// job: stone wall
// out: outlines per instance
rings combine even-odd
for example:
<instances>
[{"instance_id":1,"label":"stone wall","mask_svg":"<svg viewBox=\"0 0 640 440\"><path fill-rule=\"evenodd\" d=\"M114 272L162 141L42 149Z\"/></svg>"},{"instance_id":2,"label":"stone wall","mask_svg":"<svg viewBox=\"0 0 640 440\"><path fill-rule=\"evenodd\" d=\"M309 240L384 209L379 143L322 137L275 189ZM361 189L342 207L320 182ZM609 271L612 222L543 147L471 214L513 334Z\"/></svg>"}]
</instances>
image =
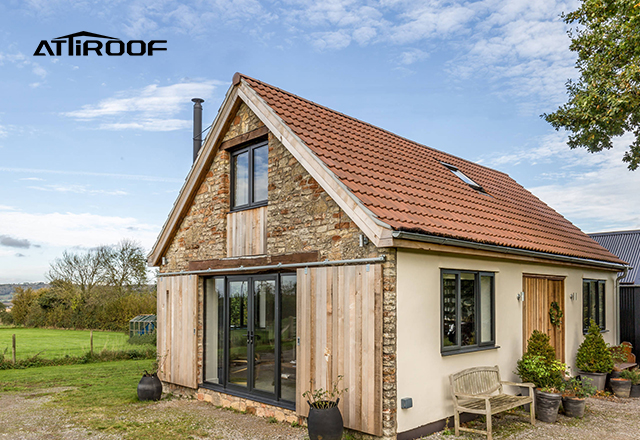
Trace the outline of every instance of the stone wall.
<instances>
[{"instance_id":1,"label":"stone wall","mask_svg":"<svg viewBox=\"0 0 640 440\"><path fill-rule=\"evenodd\" d=\"M269 133L269 184L267 222L267 254L274 255L312 251L318 251L320 261L326 259L333 260L374 257L385 254L387 258L383 266L383 382L383 416L384 438L395 438L396 428L396 341L395 337L396 315L396 253L394 248L376 248L372 243L359 247L359 235L363 233L356 225L274 136ZM219 151L198 191L190 210L182 222L166 254L168 264L161 268L162 273L187 269L189 261L226 258L226 217L229 210L229 170L230 160L228 151ZM224 140L228 140L263 126L262 122L243 103L232 119ZM203 342L203 284L201 280L199 290L198 335L198 377L202 377Z\"/></svg>"}]
</instances>

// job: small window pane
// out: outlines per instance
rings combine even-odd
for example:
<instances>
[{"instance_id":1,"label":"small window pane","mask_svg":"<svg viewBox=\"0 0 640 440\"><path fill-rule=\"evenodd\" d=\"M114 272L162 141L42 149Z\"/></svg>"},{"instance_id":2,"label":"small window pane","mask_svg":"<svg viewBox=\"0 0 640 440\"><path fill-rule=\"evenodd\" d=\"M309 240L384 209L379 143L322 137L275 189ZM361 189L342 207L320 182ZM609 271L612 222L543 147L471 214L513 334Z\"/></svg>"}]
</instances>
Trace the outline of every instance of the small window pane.
<instances>
[{"instance_id":1,"label":"small window pane","mask_svg":"<svg viewBox=\"0 0 640 440\"><path fill-rule=\"evenodd\" d=\"M224 325L224 278L217 278L215 279L206 279L205 289L206 297L206 317L205 352L206 356L205 361L205 373L204 382L222 384L223 373Z\"/></svg>"},{"instance_id":2,"label":"small window pane","mask_svg":"<svg viewBox=\"0 0 640 440\"><path fill-rule=\"evenodd\" d=\"M444 339L443 343L445 347L458 345L457 338L457 328L456 311L457 307L456 298L456 283L457 276L454 274L445 274L443 276L443 335Z\"/></svg>"},{"instance_id":3,"label":"small window pane","mask_svg":"<svg viewBox=\"0 0 640 440\"><path fill-rule=\"evenodd\" d=\"M590 283L587 281L583 281L583 319L584 323L583 323L585 334L590 324L589 317L589 289Z\"/></svg>"},{"instance_id":4,"label":"small window pane","mask_svg":"<svg viewBox=\"0 0 640 440\"><path fill-rule=\"evenodd\" d=\"M598 323L597 319L596 307L597 303L596 288L596 283L593 281L589 283L589 318L592 319ZM590 320L589 323L590 326Z\"/></svg>"},{"instance_id":5,"label":"small window pane","mask_svg":"<svg viewBox=\"0 0 640 440\"><path fill-rule=\"evenodd\" d=\"M254 194L253 201L254 203L267 200L268 194L268 148L266 145L253 150L253 187Z\"/></svg>"},{"instance_id":6,"label":"small window pane","mask_svg":"<svg viewBox=\"0 0 640 440\"><path fill-rule=\"evenodd\" d=\"M461 346L472 345L477 344L476 337L475 298L475 274L463 273L460 276L460 288L461 292L460 299L461 342Z\"/></svg>"},{"instance_id":7,"label":"small window pane","mask_svg":"<svg viewBox=\"0 0 640 440\"><path fill-rule=\"evenodd\" d=\"M248 158L249 160L248 152L243 153L233 157L233 164L234 180L233 184L234 196L233 207L249 204L249 167Z\"/></svg>"},{"instance_id":8,"label":"small window pane","mask_svg":"<svg viewBox=\"0 0 640 440\"><path fill-rule=\"evenodd\" d=\"M605 306L604 308L605 300L605 283L601 281L598 284L598 322L599 326L603 329L605 328Z\"/></svg>"},{"instance_id":9,"label":"small window pane","mask_svg":"<svg viewBox=\"0 0 640 440\"><path fill-rule=\"evenodd\" d=\"M493 277L489 276L481 276L480 302L481 326L480 342L484 343L493 341L492 322L492 311L493 307L492 302L492 290Z\"/></svg>"},{"instance_id":10,"label":"small window pane","mask_svg":"<svg viewBox=\"0 0 640 440\"><path fill-rule=\"evenodd\" d=\"M281 337L281 399L293 402L296 400L296 369L297 365L296 350L296 297L297 275L281 275L281 325L280 329Z\"/></svg>"}]
</instances>

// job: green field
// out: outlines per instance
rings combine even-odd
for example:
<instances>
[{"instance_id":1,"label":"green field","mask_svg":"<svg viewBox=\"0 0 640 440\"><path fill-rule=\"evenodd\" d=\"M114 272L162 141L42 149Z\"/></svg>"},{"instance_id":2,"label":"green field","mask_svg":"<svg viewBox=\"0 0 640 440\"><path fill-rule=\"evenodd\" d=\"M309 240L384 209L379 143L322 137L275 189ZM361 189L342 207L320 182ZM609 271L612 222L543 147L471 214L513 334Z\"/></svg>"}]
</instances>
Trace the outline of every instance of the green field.
<instances>
[{"instance_id":1,"label":"green field","mask_svg":"<svg viewBox=\"0 0 640 440\"><path fill-rule=\"evenodd\" d=\"M53 359L68 356L82 356L90 350L90 330L68 330L6 327L0 326L0 354L4 353L5 358L10 358L12 351L12 335L16 334L16 358L21 359L26 359L39 354L38 358ZM93 331L94 352L99 352L104 349L111 350L125 350L135 348L146 348L152 346L133 346L127 343L128 336L121 332Z\"/></svg>"}]
</instances>

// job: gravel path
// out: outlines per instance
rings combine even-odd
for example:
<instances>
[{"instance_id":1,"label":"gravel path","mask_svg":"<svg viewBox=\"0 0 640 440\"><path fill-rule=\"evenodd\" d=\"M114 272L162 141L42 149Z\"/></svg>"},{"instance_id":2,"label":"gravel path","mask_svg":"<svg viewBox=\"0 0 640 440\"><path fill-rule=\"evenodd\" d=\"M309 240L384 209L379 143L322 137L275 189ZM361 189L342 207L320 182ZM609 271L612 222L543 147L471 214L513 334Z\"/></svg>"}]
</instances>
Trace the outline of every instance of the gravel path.
<instances>
[{"instance_id":1,"label":"gravel path","mask_svg":"<svg viewBox=\"0 0 640 440\"><path fill-rule=\"evenodd\" d=\"M584 419L574 419L559 415L556 424L547 424L539 421L533 428L524 417L513 414L493 416L494 439L532 440L537 439L623 440L640 438L640 399L615 399L611 401L591 398L588 402ZM270 423L263 418L216 408L207 403L184 399L173 399L142 406L125 408L119 418L126 422L143 423L147 421L169 423L186 415L195 416L199 420L208 421L201 439L252 440L303 440L308 437L305 428L295 428L283 423ZM51 440L63 439L78 440L89 438L102 440L121 439L123 435L84 429L70 423L63 409L47 404L54 394L67 391L72 388L56 388L25 393L10 393L0 394L0 439ZM456 437L440 432L425 438L431 440L441 439L452 440ZM486 437L464 433L457 439L486 439Z\"/></svg>"},{"instance_id":2,"label":"gravel path","mask_svg":"<svg viewBox=\"0 0 640 440\"><path fill-rule=\"evenodd\" d=\"M537 421L534 428L528 421L528 412L526 418L512 414L494 416L492 419L494 431L494 439L534 440L541 439L592 440L615 440L640 439L640 399L616 399L606 400L598 398L590 398L587 402L585 417L581 419L569 418L559 414L557 423L551 424ZM443 439L452 440L456 436L437 433L425 438L430 440L435 439ZM456 439L486 439L486 436L465 433ZM485 430L485 424L481 423L478 427Z\"/></svg>"}]
</instances>

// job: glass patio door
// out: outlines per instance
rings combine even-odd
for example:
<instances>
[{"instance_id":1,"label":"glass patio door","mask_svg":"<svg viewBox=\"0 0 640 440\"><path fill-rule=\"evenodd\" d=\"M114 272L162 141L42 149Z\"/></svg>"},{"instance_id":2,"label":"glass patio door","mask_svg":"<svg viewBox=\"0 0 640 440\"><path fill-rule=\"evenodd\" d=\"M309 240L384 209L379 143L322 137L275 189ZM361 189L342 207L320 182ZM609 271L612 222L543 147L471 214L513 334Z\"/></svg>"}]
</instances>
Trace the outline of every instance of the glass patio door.
<instances>
[{"instance_id":1,"label":"glass patio door","mask_svg":"<svg viewBox=\"0 0 640 440\"><path fill-rule=\"evenodd\" d=\"M228 283L229 301L228 318L229 328L228 383L244 389L249 392L256 391L275 396L276 372L277 368L276 347L276 276L254 276L241 279L230 278Z\"/></svg>"}]
</instances>

